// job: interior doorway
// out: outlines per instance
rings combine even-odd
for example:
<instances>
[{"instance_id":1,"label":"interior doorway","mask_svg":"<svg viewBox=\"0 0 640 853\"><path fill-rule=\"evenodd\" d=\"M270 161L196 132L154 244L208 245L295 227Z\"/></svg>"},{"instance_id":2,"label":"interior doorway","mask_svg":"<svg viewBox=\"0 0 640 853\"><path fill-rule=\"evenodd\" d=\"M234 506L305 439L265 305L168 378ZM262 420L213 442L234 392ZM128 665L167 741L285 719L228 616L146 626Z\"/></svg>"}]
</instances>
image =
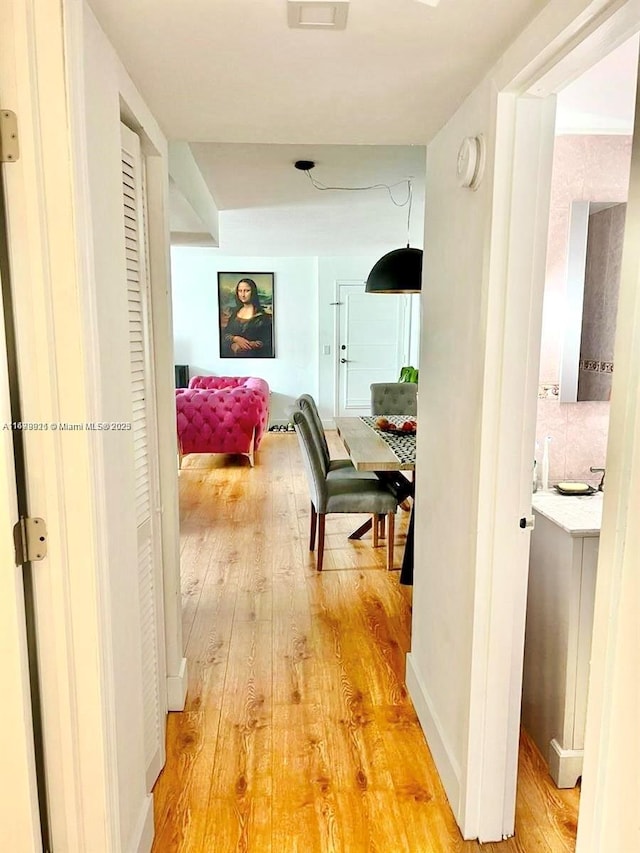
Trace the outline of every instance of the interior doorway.
<instances>
[{"instance_id":1,"label":"interior doorway","mask_svg":"<svg viewBox=\"0 0 640 853\"><path fill-rule=\"evenodd\" d=\"M532 537L525 642L522 722L539 749L558 788L577 787L582 774L595 593L605 471L616 320L633 134L639 39L635 35L586 71L558 93L550 208L536 430L537 489L532 500L536 522ZM557 483L563 493L576 488L596 492L579 497L557 495Z\"/></svg>"},{"instance_id":2,"label":"interior doorway","mask_svg":"<svg viewBox=\"0 0 640 853\"><path fill-rule=\"evenodd\" d=\"M621 264L620 308L595 320L582 317L579 323L583 346L593 344L595 326L606 327L609 355L586 357L583 349L575 373L613 372L614 362L619 368L610 393L573 397L575 407L590 408L590 417L576 425L569 422L580 413L567 411L553 426L564 431L565 449L551 442L549 486L560 478L586 480L597 490L604 472L607 468L607 487L603 507L599 557L586 539L571 571L580 586L568 603L574 618L553 621L544 631L547 656L555 658L549 643L562 634L570 640L570 653L556 663L568 691L564 707L555 687L539 673L535 679L546 688L564 729L547 747L551 770L559 785L569 787L585 773L577 850L620 849L632 842L621 826L620 815L625 812L623 787L614 802L606 775L613 765L619 774L625 767L624 751L616 736L616 720L625 715L634 698L622 682L615 697L607 680L623 665L625 643L632 637L622 591L630 580L629 524L634 525L628 510L633 480L634 430L637 382L635 371L628 370L637 333L637 216L638 146L632 118L638 115L637 92L638 22L629 2L597 32L590 33L574 56L566 56L532 88L538 94L557 92L560 105L566 86L576 78L576 63L592 81L593 91L602 94L598 84L605 83L601 65L612 61L613 50L619 46L631 61L625 81L631 92L628 128L619 125L608 135L604 124L580 143L586 151L603 142L593 136L611 136L606 154L587 156L579 199L596 202L596 214L626 202L626 183L630 164L629 214L624 231L621 261L609 253L608 268ZM561 387L547 380L540 383L541 410L553 399L561 405L569 402ZM607 200L596 198L603 190L593 184L602 179L596 167L608 169ZM585 309L589 300L586 291L598 260L592 255L586 262ZM529 582L530 611L541 604L533 574ZM555 321L563 318L564 310L551 297L546 308ZM538 443L552 432L538 419ZM527 698L527 667L534 667L525 647L525 706ZM597 447L586 446L584 438L594 433ZM547 557L556 558L558 547L547 550ZM553 259L554 237L550 232L549 251ZM611 393L611 414L595 408L607 407ZM584 381L583 388L605 384ZM565 150L565 169L572 164ZM611 743L616 742L617 753L613 758ZM594 109L591 118L597 120L599 111ZM533 620L529 611L527 633ZM567 735L568 748L560 741ZM568 258L569 271L575 258ZM609 96L608 107L616 102Z\"/></svg>"}]
</instances>

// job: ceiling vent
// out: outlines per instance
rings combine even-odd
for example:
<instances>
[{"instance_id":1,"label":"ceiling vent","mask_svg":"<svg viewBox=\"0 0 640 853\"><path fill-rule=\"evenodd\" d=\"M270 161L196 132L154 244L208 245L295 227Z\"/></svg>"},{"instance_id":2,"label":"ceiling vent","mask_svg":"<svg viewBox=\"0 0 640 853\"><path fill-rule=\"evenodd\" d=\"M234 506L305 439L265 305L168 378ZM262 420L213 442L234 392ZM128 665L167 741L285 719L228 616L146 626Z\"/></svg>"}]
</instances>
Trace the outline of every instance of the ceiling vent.
<instances>
[{"instance_id":1,"label":"ceiling vent","mask_svg":"<svg viewBox=\"0 0 640 853\"><path fill-rule=\"evenodd\" d=\"M337 30L346 28L349 4L349 0L288 0L287 4L288 10L288 24L290 28L321 29L330 29Z\"/></svg>"}]
</instances>

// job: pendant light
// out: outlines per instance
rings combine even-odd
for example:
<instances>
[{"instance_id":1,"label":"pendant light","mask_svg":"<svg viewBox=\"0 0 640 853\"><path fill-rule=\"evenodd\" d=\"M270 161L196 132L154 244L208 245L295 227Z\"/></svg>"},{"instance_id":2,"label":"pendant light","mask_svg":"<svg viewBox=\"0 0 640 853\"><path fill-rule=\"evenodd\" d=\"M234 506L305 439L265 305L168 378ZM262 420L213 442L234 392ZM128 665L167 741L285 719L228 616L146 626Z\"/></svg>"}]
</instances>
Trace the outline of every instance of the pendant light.
<instances>
[{"instance_id":1,"label":"pendant light","mask_svg":"<svg viewBox=\"0 0 640 853\"><path fill-rule=\"evenodd\" d=\"M366 281L365 292L370 293L406 294L421 293L423 251L416 248L411 248L408 241L406 248L402 248L391 251L378 260L371 270ZM412 199L412 184L409 180L409 190L407 228L408 237L410 230L411 205Z\"/></svg>"},{"instance_id":2,"label":"pendant light","mask_svg":"<svg viewBox=\"0 0 640 853\"><path fill-rule=\"evenodd\" d=\"M366 280L365 293L385 293L408 294L421 292L423 250L412 248L408 247L394 250L388 253L378 260L370 272Z\"/></svg>"},{"instance_id":3,"label":"pendant light","mask_svg":"<svg viewBox=\"0 0 640 853\"><path fill-rule=\"evenodd\" d=\"M391 251L378 260L367 277L365 292L376 293L408 294L421 292L423 250L410 247L408 241L406 247ZM365 191L383 188L387 190L392 202L399 207L408 206L407 225L407 239L409 242L412 202L412 183L410 178L393 185L382 184L354 187L328 186L313 178L310 171L315 168L315 162L311 160L298 160L293 164L296 169L305 173L315 189L323 191ZM409 188L406 201L398 202L393 198L392 188L405 182Z\"/></svg>"}]
</instances>

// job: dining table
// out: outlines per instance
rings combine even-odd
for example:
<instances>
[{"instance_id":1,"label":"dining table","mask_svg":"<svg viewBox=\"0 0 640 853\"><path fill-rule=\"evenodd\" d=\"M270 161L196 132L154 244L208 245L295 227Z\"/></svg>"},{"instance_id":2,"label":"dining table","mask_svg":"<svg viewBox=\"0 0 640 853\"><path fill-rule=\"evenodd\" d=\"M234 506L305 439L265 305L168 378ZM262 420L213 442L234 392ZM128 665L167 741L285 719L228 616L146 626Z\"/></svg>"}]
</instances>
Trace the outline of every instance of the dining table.
<instances>
[{"instance_id":1,"label":"dining table","mask_svg":"<svg viewBox=\"0 0 640 853\"><path fill-rule=\"evenodd\" d=\"M385 416L390 427L383 429L377 428L376 423L381 417L336 417L335 422L337 433L356 470L365 472L374 472L384 482L389 483L398 494L399 502L409 497L413 497L414 487L413 481L406 478L401 472L415 472L416 431L402 430L402 425L409 419L404 416L390 416ZM412 505L400 576L400 583L410 585L413 581L414 544L414 509ZM371 528L373 522L369 519L348 537L354 539L359 538Z\"/></svg>"}]
</instances>

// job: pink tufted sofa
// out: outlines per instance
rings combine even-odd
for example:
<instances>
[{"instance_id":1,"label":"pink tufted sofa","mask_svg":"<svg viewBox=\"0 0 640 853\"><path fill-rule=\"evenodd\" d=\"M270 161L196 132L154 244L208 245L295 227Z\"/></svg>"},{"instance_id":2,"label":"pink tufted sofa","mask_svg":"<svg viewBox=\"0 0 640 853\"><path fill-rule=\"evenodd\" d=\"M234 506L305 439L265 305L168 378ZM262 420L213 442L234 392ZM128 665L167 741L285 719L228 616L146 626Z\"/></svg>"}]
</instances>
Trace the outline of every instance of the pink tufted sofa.
<instances>
[{"instance_id":1,"label":"pink tufted sofa","mask_svg":"<svg viewBox=\"0 0 640 853\"><path fill-rule=\"evenodd\" d=\"M176 389L177 431L180 457L190 453L214 453L247 454L253 467L255 453L267 428L269 412L269 386L264 379L253 377L195 376L190 380L188 389Z\"/></svg>"}]
</instances>

